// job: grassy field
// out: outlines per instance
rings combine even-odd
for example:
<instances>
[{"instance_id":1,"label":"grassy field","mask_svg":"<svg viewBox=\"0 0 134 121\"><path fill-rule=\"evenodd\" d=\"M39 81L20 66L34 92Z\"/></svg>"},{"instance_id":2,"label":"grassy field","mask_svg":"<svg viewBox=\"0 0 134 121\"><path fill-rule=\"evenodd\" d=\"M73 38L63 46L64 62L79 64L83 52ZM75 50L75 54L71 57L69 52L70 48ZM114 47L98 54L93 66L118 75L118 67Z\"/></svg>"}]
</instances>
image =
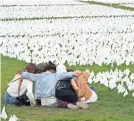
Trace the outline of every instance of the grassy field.
<instances>
[{"instance_id":1,"label":"grassy field","mask_svg":"<svg viewBox=\"0 0 134 121\"><path fill-rule=\"evenodd\" d=\"M7 87L7 83L12 79L16 71L22 68L26 65L26 62L22 61L18 61L18 60L2 56L1 59L1 89L0 87L1 93L1 106L5 105L6 107L6 111L8 115L8 117L7 121L9 120L10 115L15 114L19 119L19 121L134 121L134 99L131 95L131 93L127 96L124 98L122 94L117 94L117 89L111 90L102 85L98 84L92 84L96 89L99 98L98 102L89 105L89 109L84 110L78 109L80 110L63 109L57 108L37 107L17 107L13 105L9 105L4 102L3 98ZM118 68L122 70L126 69L126 67L130 69L131 72L134 72L134 64L132 64L128 66L124 65L124 64L118 67L115 63L112 68L110 65L103 65L102 67L97 65L87 66L73 66L69 67L67 64L67 67L74 69L84 70L87 69L92 70L96 73L102 71L106 71L111 69L116 70L114 69ZM112 7L114 8L128 10L134 11L134 8L122 6L120 6L117 4L108 4L97 2L88 2L89 4L93 4ZM52 19L50 18L23 18L21 19L0 19L2 21L12 21L27 20ZM58 17L54 19L60 19L60 17ZM70 17L63 17L65 19Z\"/></svg>"},{"instance_id":2,"label":"grassy field","mask_svg":"<svg viewBox=\"0 0 134 121\"><path fill-rule=\"evenodd\" d=\"M112 90L103 86L104 85L95 84L91 85L95 87L99 98L98 102L89 105L89 109L84 110L80 109L76 110L66 109L55 108L39 107L18 107L11 105L6 104L3 99L4 93L7 87L7 80L10 81L14 75L16 71L20 69L26 65L26 62L15 60L17 59L11 59L7 57L2 56L1 59L1 95L1 106L5 105L6 107L6 111L8 115L8 119L11 114L16 114L19 119L19 121L134 121L134 114L133 116L134 108L134 99L130 94L124 98L122 94L118 94L116 89ZM83 70L87 69L87 68L96 72L110 70L112 66L105 66L101 67L97 65L92 65L94 66L77 66L75 67L73 66L69 68ZM130 68L131 72L134 72L134 65L129 65L128 68ZM123 70L127 67L124 64L117 68L119 68ZM115 64L113 68L114 70L117 66Z\"/></svg>"}]
</instances>

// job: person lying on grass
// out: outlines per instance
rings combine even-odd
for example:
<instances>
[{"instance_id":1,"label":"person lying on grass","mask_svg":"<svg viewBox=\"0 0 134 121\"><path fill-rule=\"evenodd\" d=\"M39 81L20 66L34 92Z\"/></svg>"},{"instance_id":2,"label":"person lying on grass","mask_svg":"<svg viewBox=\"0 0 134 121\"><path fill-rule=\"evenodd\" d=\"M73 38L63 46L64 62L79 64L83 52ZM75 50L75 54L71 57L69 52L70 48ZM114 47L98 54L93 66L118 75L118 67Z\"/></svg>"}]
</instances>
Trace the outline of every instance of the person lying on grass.
<instances>
[{"instance_id":1,"label":"person lying on grass","mask_svg":"<svg viewBox=\"0 0 134 121\"><path fill-rule=\"evenodd\" d=\"M36 72L36 68L35 64L31 63L29 63L25 68L17 72L16 72L15 76L12 80L8 85L8 87L5 94L4 98L5 102L7 102L9 104L15 104L19 106L24 105L35 105L35 102L33 92L33 82L28 80L29 79L24 79L22 80L20 73L23 72L35 73ZM29 100L29 101L26 100L30 99Z\"/></svg>"}]
</instances>

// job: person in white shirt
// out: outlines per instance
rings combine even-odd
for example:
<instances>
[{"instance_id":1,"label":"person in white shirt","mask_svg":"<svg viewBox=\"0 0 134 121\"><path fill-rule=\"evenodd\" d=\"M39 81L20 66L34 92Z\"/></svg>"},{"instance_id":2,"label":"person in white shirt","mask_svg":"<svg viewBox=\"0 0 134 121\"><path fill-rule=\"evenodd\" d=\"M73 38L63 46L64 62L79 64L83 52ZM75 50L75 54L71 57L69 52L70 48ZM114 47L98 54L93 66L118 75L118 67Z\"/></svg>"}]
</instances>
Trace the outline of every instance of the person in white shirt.
<instances>
[{"instance_id":1,"label":"person in white shirt","mask_svg":"<svg viewBox=\"0 0 134 121\"><path fill-rule=\"evenodd\" d=\"M33 89L33 82L27 79L25 79L21 80L21 74L19 73L26 71L30 73L35 73L36 69L36 66L34 64L30 63L31 64L28 64L25 68L20 71L18 71L15 75L15 76L12 80L8 85L8 87L5 94L4 98L5 102L7 102L9 104L15 104L17 103L17 99L15 99L26 94L30 102L31 106L35 105L36 103L34 98Z\"/></svg>"}]
</instances>

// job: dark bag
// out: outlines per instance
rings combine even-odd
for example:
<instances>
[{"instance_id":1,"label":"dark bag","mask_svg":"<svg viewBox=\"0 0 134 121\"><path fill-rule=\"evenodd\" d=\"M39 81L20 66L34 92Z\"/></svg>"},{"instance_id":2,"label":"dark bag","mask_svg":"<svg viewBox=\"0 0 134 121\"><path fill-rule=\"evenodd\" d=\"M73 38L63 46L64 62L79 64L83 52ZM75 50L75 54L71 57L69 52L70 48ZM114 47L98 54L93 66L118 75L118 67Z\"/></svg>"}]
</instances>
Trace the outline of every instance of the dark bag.
<instances>
[{"instance_id":1,"label":"dark bag","mask_svg":"<svg viewBox=\"0 0 134 121\"><path fill-rule=\"evenodd\" d=\"M57 82L56 87L56 95L55 93L56 98L62 101L64 101L70 103L76 103L78 101L78 97L76 93L73 88L72 89L71 82L70 84L72 78L65 78L67 79L60 80Z\"/></svg>"},{"instance_id":2,"label":"dark bag","mask_svg":"<svg viewBox=\"0 0 134 121\"><path fill-rule=\"evenodd\" d=\"M25 95L27 94L20 96L16 98L17 102L16 103L17 106L30 106L30 102L27 96Z\"/></svg>"}]
</instances>

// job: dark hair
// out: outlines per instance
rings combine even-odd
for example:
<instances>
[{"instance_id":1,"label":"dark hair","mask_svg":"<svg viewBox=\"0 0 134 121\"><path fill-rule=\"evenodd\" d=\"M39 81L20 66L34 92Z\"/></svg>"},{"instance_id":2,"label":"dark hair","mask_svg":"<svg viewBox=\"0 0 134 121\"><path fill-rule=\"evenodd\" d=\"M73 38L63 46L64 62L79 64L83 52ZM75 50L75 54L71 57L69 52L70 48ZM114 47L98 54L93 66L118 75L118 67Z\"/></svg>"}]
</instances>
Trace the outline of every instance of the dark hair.
<instances>
[{"instance_id":1,"label":"dark hair","mask_svg":"<svg viewBox=\"0 0 134 121\"><path fill-rule=\"evenodd\" d=\"M44 66L44 72L50 69L54 69L52 70L56 71L56 65L50 61Z\"/></svg>"},{"instance_id":2,"label":"dark hair","mask_svg":"<svg viewBox=\"0 0 134 121\"><path fill-rule=\"evenodd\" d=\"M56 65L50 61L46 63L41 63L37 65L36 64L37 71L36 69L36 73L41 73L46 71L50 69L54 69L52 70L56 71Z\"/></svg>"}]
</instances>

